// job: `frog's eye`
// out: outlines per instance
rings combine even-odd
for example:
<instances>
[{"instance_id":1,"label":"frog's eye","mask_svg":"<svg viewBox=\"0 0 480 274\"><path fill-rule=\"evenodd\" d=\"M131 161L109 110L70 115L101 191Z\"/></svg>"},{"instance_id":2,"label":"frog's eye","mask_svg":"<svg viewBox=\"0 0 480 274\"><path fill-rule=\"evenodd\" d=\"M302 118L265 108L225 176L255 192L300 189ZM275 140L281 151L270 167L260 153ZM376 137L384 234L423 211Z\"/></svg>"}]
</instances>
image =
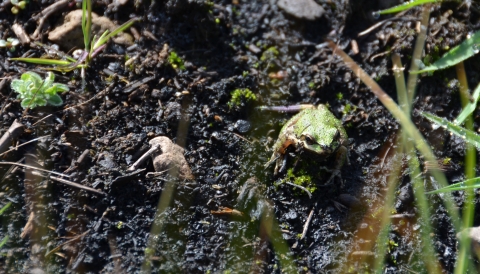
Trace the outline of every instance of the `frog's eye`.
<instances>
[{"instance_id":1,"label":"frog's eye","mask_svg":"<svg viewBox=\"0 0 480 274\"><path fill-rule=\"evenodd\" d=\"M310 135L304 135L302 136L305 141L307 144L308 145L313 145L317 143L314 138Z\"/></svg>"}]
</instances>

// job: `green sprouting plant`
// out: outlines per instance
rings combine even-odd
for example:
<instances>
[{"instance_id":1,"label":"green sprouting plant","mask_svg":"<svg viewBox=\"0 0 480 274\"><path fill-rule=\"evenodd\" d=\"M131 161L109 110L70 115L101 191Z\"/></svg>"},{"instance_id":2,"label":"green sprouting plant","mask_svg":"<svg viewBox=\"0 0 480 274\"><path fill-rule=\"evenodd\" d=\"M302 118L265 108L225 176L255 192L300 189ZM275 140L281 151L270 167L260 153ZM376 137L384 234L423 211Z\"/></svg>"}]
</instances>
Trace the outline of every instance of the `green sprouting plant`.
<instances>
[{"instance_id":1,"label":"green sprouting plant","mask_svg":"<svg viewBox=\"0 0 480 274\"><path fill-rule=\"evenodd\" d=\"M95 35L92 40L92 7L91 0L84 0L82 4L82 33L83 31L85 49L81 53L77 59L74 58L66 54L62 54L65 58L65 60L50 59L42 58L11 58L11 60L37 64L44 65L51 65L55 67L52 69L62 72L68 72L80 68L82 69L82 78L84 75L84 70L93 58L106 47L106 44L111 38L127 29L134 23L140 19L138 18L133 18L123 24L110 33L107 29L99 38Z\"/></svg>"},{"instance_id":2,"label":"green sprouting plant","mask_svg":"<svg viewBox=\"0 0 480 274\"><path fill-rule=\"evenodd\" d=\"M11 52L15 51L15 47L20 44L20 41L18 39L9 37L11 38L7 38L7 40L0 39L0 47L8 48Z\"/></svg>"},{"instance_id":3,"label":"green sprouting plant","mask_svg":"<svg viewBox=\"0 0 480 274\"><path fill-rule=\"evenodd\" d=\"M263 52L261 57L260 60L263 61L272 60L277 58L275 57L278 57L279 53L278 49L274 46L271 46L273 47L270 47Z\"/></svg>"},{"instance_id":4,"label":"green sprouting plant","mask_svg":"<svg viewBox=\"0 0 480 274\"><path fill-rule=\"evenodd\" d=\"M48 72L46 77L44 80L36 73L30 71L22 74L21 79L14 79L11 84L11 88L18 94L18 98L22 99L21 106L24 108L34 108L38 106L45 106L48 104L54 106L59 106L63 104L63 99L56 93L60 92L64 92L69 90L68 86L58 83L54 83L55 76L52 72Z\"/></svg>"},{"instance_id":5,"label":"green sprouting plant","mask_svg":"<svg viewBox=\"0 0 480 274\"><path fill-rule=\"evenodd\" d=\"M168 59L168 61L172 67L172 68L177 69L177 68L181 70L185 70L184 61L180 58L176 52L172 51L169 56Z\"/></svg>"},{"instance_id":6,"label":"green sprouting plant","mask_svg":"<svg viewBox=\"0 0 480 274\"><path fill-rule=\"evenodd\" d=\"M248 101L253 100L255 101L257 98L255 94L249 89L247 88L243 88L245 89L236 89L231 93L232 97L228 104L231 107L238 106L241 102L243 97L244 99Z\"/></svg>"},{"instance_id":7,"label":"green sprouting plant","mask_svg":"<svg viewBox=\"0 0 480 274\"><path fill-rule=\"evenodd\" d=\"M10 3L14 6L11 8L11 12L14 14L16 14L21 10L25 9L26 5L27 5L28 1L22 1L14 0L10 0Z\"/></svg>"}]
</instances>

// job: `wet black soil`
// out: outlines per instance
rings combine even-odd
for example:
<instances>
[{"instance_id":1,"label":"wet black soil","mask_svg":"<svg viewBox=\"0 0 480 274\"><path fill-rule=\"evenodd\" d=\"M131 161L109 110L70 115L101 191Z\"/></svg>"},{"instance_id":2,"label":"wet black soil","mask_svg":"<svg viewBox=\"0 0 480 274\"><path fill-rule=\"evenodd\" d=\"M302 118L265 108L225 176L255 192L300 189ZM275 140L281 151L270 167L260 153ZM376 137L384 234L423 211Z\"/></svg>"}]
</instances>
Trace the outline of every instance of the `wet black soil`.
<instances>
[{"instance_id":1,"label":"wet black soil","mask_svg":"<svg viewBox=\"0 0 480 274\"><path fill-rule=\"evenodd\" d=\"M309 273L370 272L375 258L375 244L389 172L400 163L403 167L399 178L385 267L385 273L424 272L420 231L425 221L434 224L434 242L439 262L445 272L453 272L457 254L457 239L441 199L431 196L431 220L420 220L414 201L409 173L404 157L394 154L400 126L379 101L328 48L324 39L333 40L379 83L390 96L397 98L390 57L394 53L399 54L408 71L422 8L416 8L398 16L373 17L371 13L386 4L380 1L318 1L325 11L322 17L314 21L299 19L280 9L274 1L230 1L166 1L130 1L123 5L116 5L117 1L94 1L94 12L121 24L134 16L142 19L133 26L136 48L110 43L105 51L97 56L86 71L86 85L84 89L79 72L56 73L56 81L69 85L70 91L61 95L65 103L62 107L40 107L24 111L10 87L11 80L30 70L45 74L45 68L12 61L8 57L28 56L40 57L46 54L44 49L25 44L12 51L0 48L1 136L16 119L25 126L24 132L10 143L11 147L38 139L1 156L2 162L17 162L69 175L68 180L99 190L102 194L66 185L52 179L47 173L9 164L0 165L0 207L12 204L1 216L0 240L8 236L8 241L0 249L0 270L9 273L97 273L174 272L199 273L276 272ZM310 164L300 160L303 154L292 150L288 166L308 171L316 188L311 198L302 190L281 182L286 175L273 176L273 167L264 168L281 127L293 115L260 111L257 106L295 105L300 103L325 104L343 122L349 137L349 164L342 167L343 186L337 179L335 185L323 186L329 174L314 171L320 165L328 166L331 159ZM479 28L478 7L451 2L432 7L426 50L432 56L440 56ZM414 109L428 111L453 121L461 108L455 69L447 70L420 77ZM183 181L167 171L153 178L146 173L155 171L150 159L134 172L126 170L150 148L148 141L157 136L166 136L185 149L184 155L195 178ZM464 142L440 129L435 130L414 111L413 120L432 145L438 158L450 160L444 172L451 183L463 181ZM38 23L32 18L55 1L32 1L17 15L10 14L10 4L3 2L0 15L0 38L15 37L11 27L16 22L32 35ZM47 19L39 41L48 45L48 33L68 11L79 8L73 2ZM470 88L479 83L478 56L465 62ZM249 88L256 99L242 97L236 104L231 101L232 91ZM172 64L168 57L174 51L184 62ZM459 207L463 206L463 194L453 195ZM307 231L301 236L310 214L311 218ZM361 35L367 29L385 19L383 23ZM242 213L227 213L230 208Z\"/></svg>"}]
</instances>

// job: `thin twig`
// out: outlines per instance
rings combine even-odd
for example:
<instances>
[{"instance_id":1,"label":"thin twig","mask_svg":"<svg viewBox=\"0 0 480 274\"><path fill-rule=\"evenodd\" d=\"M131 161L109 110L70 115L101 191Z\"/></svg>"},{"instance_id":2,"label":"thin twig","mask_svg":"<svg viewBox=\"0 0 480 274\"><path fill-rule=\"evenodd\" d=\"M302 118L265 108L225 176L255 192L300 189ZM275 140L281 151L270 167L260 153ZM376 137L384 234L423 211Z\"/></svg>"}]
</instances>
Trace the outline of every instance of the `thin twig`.
<instances>
[{"instance_id":1,"label":"thin twig","mask_svg":"<svg viewBox=\"0 0 480 274\"><path fill-rule=\"evenodd\" d=\"M49 135L44 135L46 136L42 136L31 140L21 144L15 147L13 147L13 148L2 153L0 153L0 157L4 155L5 154L6 154L11 151L18 149L18 148L28 144L39 140L43 138L49 137Z\"/></svg>"},{"instance_id":2,"label":"thin twig","mask_svg":"<svg viewBox=\"0 0 480 274\"><path fill-rule=\"evenodd\" d=\"M98 97L103 95L106 92L111 90L116 83L113 83L111 84L103 90L88 100L84 102L67 108L62 110L63 111L65 111L74 108L79 107L88 103Z\"/></svg>"},{"instance_id":3,"label":"thin twig","mask_svg":"<svg viewBox=\"0 0 480 274\"><path fill-rule=\"evenodd\" d=\"M36 170L49 173L54 174L58 176L62 176L70 178L72 176L64 174L52 171L47 170L40 168L32 166L19 163L13 162L0 162L0 165L14 165L21 166L27 168Z\"/></svg>"},{"instance_id":4,"label":"thin twig","mask_svg":"<svg viewBox=\"0 0 480 274\"><path fill-rule=\"evenodd\" d=\"M44 256L47 257L53 253L58 251L63 246L73 242L79 239L84 236L90 232L90 230L87 230L87 231L81 234L76 236L69 240L61 244L50 251Z\"/></svg>"},{"instance_id":5,"label":"thin twig","mask_svg":"<svg viewBox=\"0 0 480 274\"><path fill-rule=\"evenodd\" d=\"M99 190L89 187L77 183L57 177L51 176L49 178L58 182L74 187L79 188L84 190L93 192L98 194L105 195L107 194Z\"/></svg>"},{"instance_id":6,"label":"thin twig","mask_svg":"<svg viewBox=\"0 0 480 274\"><path fill-rule=\"evenodd\" d=\"M300 239L302 240L305 237L309 227L309 225L311 221L313 216L315 206L314 208L312 208L306 221L304 225L303 231Z\"/></svg>"},{"instance_id":7,"label":"thin twig","mask_svg":"<svg viewBox=\"0 0 480 274\"><path fill-rule=\"evenodd\" d=\"M39 120L33 124L32 123L32 127L33 127L42 121L52 116L52 114L50 114L46 116Z\"/></svg>"},{"instance_id":8,"label":"thin twig","mask_svg":"<svg viewBox=\"0 0 480 274\"><path fill-rule=\"evenodd\" d=\"M312 195L305 187L291 183L292 182L285 181L287 182L283 182L287 184L301 189L307 193L310 199L312 196Z\"/></svg>"},{"instance_id":9,"label":"thin twig","mask_svg":"<svg viewBox=\"0 0 480 274\"><path fill-rule=\"evenodd\" d=\"M149 156L155 152L160 148L160 146L159 144L155 144L146 152L134 163L126 170L129 171L133 171L135 170L148 159Z\"/></svg>"},{"instance_id":10,"label":"thin twig","mask_svg":"<svg viewBox=\"0 0 480 274\"><path fill-rule=\"evenodd\" d=\"M14 120L14 121L9 128L3 135L0 139L0 154L9 148L9 144L13 142L14 138L15 139L23 133L24 129L24 125L19 122L17 121L19 120Z\"/></svg>"},{"instance_id":11,"label":"thin twig","mask_svg":"<svg viewBox=\"0 0 480 274\"><path fill-rule=\"evenodd\" d=\"M32 36L34 39L38 39L42 28L47 18L55 12L56 12L64 8L68 5L69 1L70 0L60 0L49 6L43 10L37 15L32 18L35 20L39 20L39 23L35 31Z\"/></svg>"}]
</instances>

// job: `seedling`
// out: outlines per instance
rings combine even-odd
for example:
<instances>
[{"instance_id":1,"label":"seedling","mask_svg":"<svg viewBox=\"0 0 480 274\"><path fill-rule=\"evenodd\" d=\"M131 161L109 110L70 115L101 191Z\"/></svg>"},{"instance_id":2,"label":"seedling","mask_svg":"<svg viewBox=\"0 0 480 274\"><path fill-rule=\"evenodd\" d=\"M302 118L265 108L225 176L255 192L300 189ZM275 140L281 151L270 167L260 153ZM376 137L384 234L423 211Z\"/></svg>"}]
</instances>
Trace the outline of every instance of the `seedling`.
<instances>
[{"instance_id":1,"label":"seedling","mask_svg":"<svg viewBox=\"0 0 480 274\"><path fill-rule=\"evenodd\" d=\"M20 41L18 39L14 38L7 38L7 40L0 39L0 47L8 48L11 52L15 51L15 47L20 44Z\"/></svg>"},{"instance_id":2,"label":"seedling","mask_svg":"<svg viewBox=\"0 0 480 274\"><path fill-rule=\"evenodd\" d=\"M27 1L22 1L14 0L10 0L10 3L14 6L11 8L11 12L14 14L16 14L21 10L25 9L26 5L29 2Z\"/></svg>"},{"instance_id":3,"label":"seedling","mask_svg":"<svg viewBox=\"0 0 480 274\"><path fill-rule=\"evenodd\" d=\"M11 86L12 89L19 94L18 98L22 99L21 105L24 109L29 108L34 108L38 106L45 106L48 104L54 106L59 106L63 104L63 99L56 93L60 92L64 92L69 90L68 86L58 83L54 83L54 75L51 71L47 73L47 77L43 80L37 73L31 72L22 73L21 79L16 79L12 81Z\"/></svg>"},{"instance_id":4,"label":"seedling","mask_svg":"<svg viewBox=\"0 0 480 274\"><path fill-rule=\"evenodd\" d=\"M176 52L172 51L169 56L168 59L168 61L172 67L172 68L177 69L177 68L181 70L185 70L184 61L180 58Z\"/></svg>"},{"instance_id":5,"label":"seedling","mask_svg":"<svg viewBox=\"0 0 480 274\"><path fill-rule=\"evenodd\" d=\"M93 58L106 47L106 44L111 38L127 29L134 23L140 19L138 18L133 18L111 32L107 29L98 39L96 35L92 38L92 9L91 0L84 0L82 6L82 33L83 31L85 49L80 53L77 59L74 58L65 54L65 60L50 59L42 58L12 58L11 60L37 64L44 65L51 65L55 67L52 69L62 72L68 72L79 68L82 69L82 78L84 78L84 70Z\"/></svg>"},{"instance_id":6,"label":"seedling","mask_svg":"<svg viewBox=\"0 0 480 274\"><path fill-rule=\"evenodd\" d=\"M232 97L229 103L227 104L231 107L234 107L239 105L242 101L242 97L243 98L248 101L252 100L254 101L257 99L256 96L250 89L246 88L244 89L236 89L231 93Z\"/></svg>"}]
</instances>

